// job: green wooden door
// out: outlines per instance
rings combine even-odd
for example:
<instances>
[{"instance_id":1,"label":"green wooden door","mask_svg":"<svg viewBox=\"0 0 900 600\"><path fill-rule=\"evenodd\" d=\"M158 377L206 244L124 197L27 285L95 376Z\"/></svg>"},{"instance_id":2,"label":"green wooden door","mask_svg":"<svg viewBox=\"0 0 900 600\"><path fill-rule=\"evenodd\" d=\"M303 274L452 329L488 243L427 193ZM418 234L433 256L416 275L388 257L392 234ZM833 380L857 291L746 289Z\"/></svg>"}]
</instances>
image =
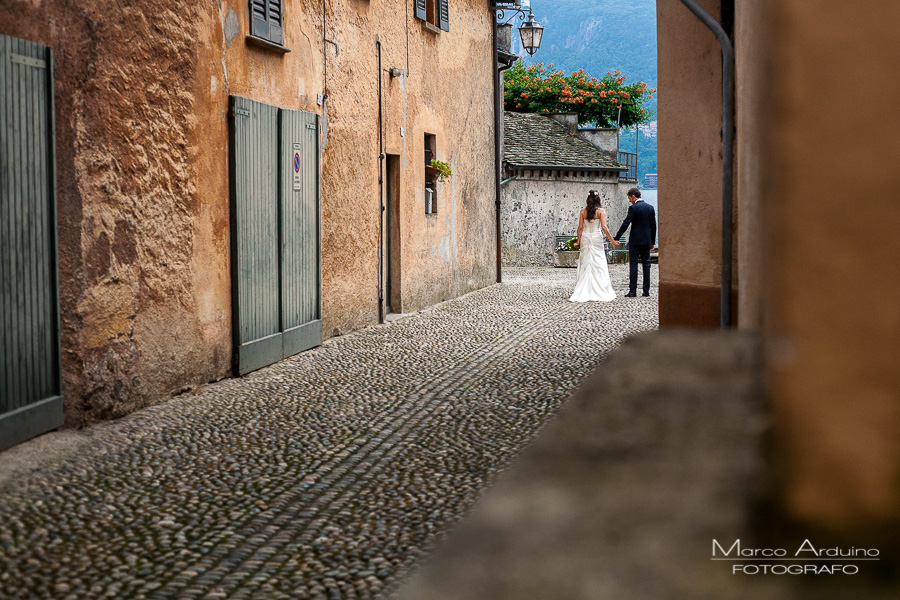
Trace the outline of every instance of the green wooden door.
<instances>
[{"instance_id":1,"label":"green wooden door","mask_svg":"<svg viewBox=\"0 0 900 600\"><path fill-rule=\"evenodd\" d=\"M289 356L320 344L323 336L320 312L320 280L319 165L319 144L318 115L309 112L282 109L280 113L281 213L281 283L283 342L283 356Z\"/></svg>"},{"instance_id":2,"label":"green wooden door","mask_svg":"<svg viewBox=\"0 0 900 600\"><path fill-rule=\"evenodd\" d=\"M51 49L40 44L0 35L0 450L9 447L36 435L59 427L63 422L63 400L61 390L57 266L54 137L53 62Z\"/></svg>"},{"instance_id":3,"label":"green wooden door","mask_svg":"<svg viewBox=\"0 0 900 600\"><path fill-rule=\"evenodd\" d=\"M231 96L231 209L234 353L236 373L244 374L321 343L320 292L318 116L312 113L284 110L248 99Z\"/></svg>"}]
</instances>

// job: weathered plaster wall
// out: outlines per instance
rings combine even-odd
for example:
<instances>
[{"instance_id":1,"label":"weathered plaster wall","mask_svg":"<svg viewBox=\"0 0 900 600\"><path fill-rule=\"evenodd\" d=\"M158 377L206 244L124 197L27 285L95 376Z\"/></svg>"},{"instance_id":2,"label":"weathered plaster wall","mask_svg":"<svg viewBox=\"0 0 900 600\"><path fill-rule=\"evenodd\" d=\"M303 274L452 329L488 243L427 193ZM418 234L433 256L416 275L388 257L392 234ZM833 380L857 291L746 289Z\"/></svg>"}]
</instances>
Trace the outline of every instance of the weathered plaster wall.
<instances>
[{"instance_id":1,"label":"weathered plaster wall","mask_svg":"<svg viewBox=\"0 0 900 600\"><path fill-rule=\"evenodd\" d=\"M661 92L658 100L659 126L658 152L659 196L665 198L665 207L660 216L660 246L664 249L660 256L660 326L693 325L717 326L719 317L721 234L721 49L714 35L678 0L657 0L659 88ZM720 11L720 0L700 0L699 4L717 19Z\"/></svg>"},{"instance_id":2,"label":"weathered plaster wall","mask_svg":"<svg viewBox=\"0 0 900 600\"><path fill-rule=\"evenodd\" d=\"M374 3L358 0L328 1L325 34L333 43L323 44L322 2L285 1L285 54L247 44L248 18L246 1L229 0L209 5L139 0L123 5L104 0L81 4L56 0L42 3L12 2L0 4L0 32L51 45L56 54L57 151L63 364L67 422L71 426L123 414L197 384L229 375L232 350L229 251L228 98L231 93L286 108L323 112L315 97L323 91L326 60L328 73L328 139L323 158L323 318L326 337L376 322L379 235L378 140L378 77L383 79L385 151L401 154L403 309L414 309L487 285L494 281L492 108L490 20L486 2L461 0L452 4L450 32L427 32L404 0ZM438 157L452 164L454 176L440 188L438 215L424 216L423 133L438 135ZM405 75L395 80L377 69L376 34L383 44L383 66L401 68Z\"/></svg>"},{"instance_id":3,"label":"weathered plaster wall","mask_svg":"<svg viewBox=\"0 0 900 600\"><path fill-rule=\"evenodd\" d=\"M613 236L627 213L627 199L617 183L617 177L600 178L596 177L564 178L547 176L541 177L533 175L533 170L518 171L520 175L502 187L501 231L503 264L509 266L552 266L557 234L576 235L580 209L584 208L589 190L595 189L601 194L603 208L607 211L608 226Z\"/></svg>"},{"instance_id":4,"label":"weathered plaster wall","mask_svg":"<svg viewBox=\"0 0 900 600\"><path fill-rule=\"evenodd\" d=\"M377 322L378 254L380 239L380 216L378 179L378 69L375 35L381 40L383 69L397 68L404 73L395 78L382 71L384 152L400 156L401 305L393 310L414 310L494 282L493 209L493 126L490 21L486 5L476 0L452 3L449 32L434 33L414 18L411 4L400 1L373 3L355 1L328 5L329 19L351 24L331 27L327 35L338 43L340 52L328 51L329 139L324 155L323 172L324 247L323 264L323 313L325 334L341 333ZM437 214L425 215L424 184L424 133L436 135L438 158L450 164L454 174L437 188Z\"/></svg>"},{"instance_id":5,"label":"weathered plaster wall","mask_svg":"<svg viewBox=\"0 0 900 600\"><path fill-rule=\"evenodd\" d=\"M225 270L217 271L215 263L226 261L227 225L209 205L208 192L201 186L200 166L195 159L204 136L196 115L204 108L203 93L195 77L203 56L196 42L202 32L203 10L190 2L174 8L168 3L149 0L126 5L100 0L88 3L7 3L0 7L0 32L44 43L55 50L60 280L64 384L68 426L121 415L190 386L226 375L229 362L228 296L220 294L226 287ZM196 287L200 277L206 289Z\"/></svg>"},{"instance_id":6,"label":"weathered plaster wall","mask_svg":"<svg viewBox=\"0 0 900 600\"><path fill-rule=\"evenodd\" d=\"M900 124L896 109L900 80L896 77L900 46L894 25L900 18L900 4L865 0L852 4L830 3L827 12L800 0L767 3L773 37L770 46L755 48L779 68L770 70L770 101L757 113L758 123L773 123L763 156L774 175L765 200L770 217L759 233L773 240L774 255L764 263L771 283L765 291L767 359L784 504L792 515L851 534L852 543L862 546L863 530L896 547L900 524L900 285L896 263L900 250L900 205L897 201ZM877 82L878 93L860 95L859 82ZM846 73L853 73L854 84L847 85Z\"/></svg>"}]
</instances>

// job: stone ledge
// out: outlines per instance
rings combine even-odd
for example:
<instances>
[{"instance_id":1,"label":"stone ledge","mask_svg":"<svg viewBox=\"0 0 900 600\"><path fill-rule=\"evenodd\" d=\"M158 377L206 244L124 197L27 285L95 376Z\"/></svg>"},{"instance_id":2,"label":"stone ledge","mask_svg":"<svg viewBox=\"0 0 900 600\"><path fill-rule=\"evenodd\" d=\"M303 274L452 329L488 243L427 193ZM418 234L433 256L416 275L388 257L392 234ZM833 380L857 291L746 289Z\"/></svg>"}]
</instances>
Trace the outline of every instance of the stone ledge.
<instances>
[{"instance_id":1,"label":"stone ledge","mask_svg":"<svg viewBox=\"0 0 900 600\"><path fill-rule=\"evenodd\" d=\"M551 424L477 504L473 512L400 592L400 600L553 600L778 599L897 598L897 590L881 589L863 576L764 576L732 575L730 563L711 561L712 538L730 544L738 538L748 547L758 532L750 530L756 504L765 494L764 435L768 422L762 399L758 342L754 336L738 333L665 330L630 338L584 383Z\"/></svg>"}]
</instances>

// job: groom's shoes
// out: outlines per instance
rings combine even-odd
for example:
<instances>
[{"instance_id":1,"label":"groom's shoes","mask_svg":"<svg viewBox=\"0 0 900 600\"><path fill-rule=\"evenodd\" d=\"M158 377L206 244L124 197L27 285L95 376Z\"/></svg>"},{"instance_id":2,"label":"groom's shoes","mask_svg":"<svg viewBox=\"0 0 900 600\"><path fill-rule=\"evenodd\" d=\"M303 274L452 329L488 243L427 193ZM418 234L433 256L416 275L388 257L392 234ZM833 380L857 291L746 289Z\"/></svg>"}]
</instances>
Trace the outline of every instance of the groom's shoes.
<instances>
[{"instance_id":1,"label":"groom's shoes","mask_svg":"<svg viewBox=\"0 0 900 600\"><path fill-rule=\"evenodd\" d=\"M636 297L636 293L634 292L629 292L624 295L624 297Z\"/></svg>"},{"instance_id":2,"label":"groom's shoes","mask_svg":"<svg viewBox=\"0 0 900 600\"><path fill-rule=\"evenodd\" d=\"M648 297L650 296L649 292L643 292L642 295L644 297Z\"/></svg>"}]
</instances>

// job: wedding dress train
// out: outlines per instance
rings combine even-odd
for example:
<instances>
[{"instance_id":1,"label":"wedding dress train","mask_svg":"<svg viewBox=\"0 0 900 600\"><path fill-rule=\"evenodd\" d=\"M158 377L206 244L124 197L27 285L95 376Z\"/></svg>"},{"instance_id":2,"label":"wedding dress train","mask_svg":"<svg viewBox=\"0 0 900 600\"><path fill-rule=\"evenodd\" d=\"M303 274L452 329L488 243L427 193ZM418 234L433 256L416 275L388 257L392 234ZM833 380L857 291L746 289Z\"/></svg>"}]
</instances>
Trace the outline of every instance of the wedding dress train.
<instances>
[{"instance_id":1,"label":"wedding dress train","mask_svg":"<svg viewBox=\"0 0 900 600\"><path fill-rule=\"evenodd\" d=\"M616 298L610 279L604 244L604 237L601 226L601 222L598 218L590 221L585 220L582 232L579 257L577 267L577 279L575 289L569 300L575 302L600 301L610 301Z\"/></svg>"}]
</instances>

